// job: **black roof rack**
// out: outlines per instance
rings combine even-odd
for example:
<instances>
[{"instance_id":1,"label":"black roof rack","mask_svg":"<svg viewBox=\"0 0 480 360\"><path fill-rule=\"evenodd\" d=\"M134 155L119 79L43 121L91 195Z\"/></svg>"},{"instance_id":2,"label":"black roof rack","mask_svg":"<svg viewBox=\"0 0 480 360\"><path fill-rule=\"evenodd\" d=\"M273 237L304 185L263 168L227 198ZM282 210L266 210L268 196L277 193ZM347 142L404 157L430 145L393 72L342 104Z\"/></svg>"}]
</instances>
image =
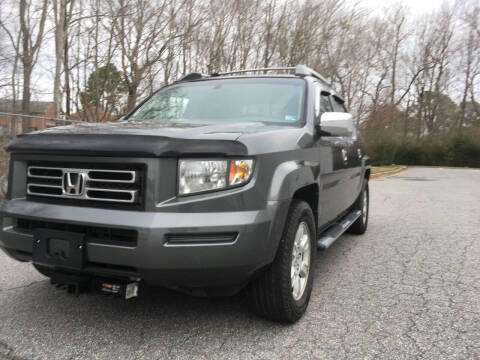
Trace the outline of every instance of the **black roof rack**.
<instances>
[{"instance_id":1,"label":"black roof rack","mask_svg":"<svg viewBox=\"0 0 480 360\"><path fill-rule=\"evenodd\" d=\"M300 64L295 67L281 67L259 68L238 70L226 72L221 72L213 73L209 77L214 77L247 73L260 72L281 71L294 72L294 75L303 77L306 76L310 76L314 77L318 79L327 85L331 87L331 84L321 75L312 69L305 65ZM186 81L199 80L203 78L208 78L209 76L203 75L199 73L191 73L184 76L176 81Z\"/></svg>"},{"instance_id":2,"label":"black roof rack","mask_svg":"<svg viewBox=\"0 0 480 360\"><path fill-rule=\"evenodd\" d=\"M259 68L247 69L224 72L214 73L210 76L221 76L239 74L244 73L257 72L278 71L291 71L295 70L295 67L273 67L269 68Z\"/></svg>"},{"instance_id":3,"label":"black roof rack","mask_svg":"<svg viewBox=\"0 0 480 360\"><path fill-rule=\"evenodd\" d=\"M195 72L193 72L186 75L185 75L176 81L188 81L199 80L205 77L205 75Z\"/></svg>"},{"instance_id":4,"label":"black roof rack","mask_svg":"<svg viewBox=\"0 0 480 360\"><path fill-rule=\"evenodd\" d=\"M316 78L323 82L327 85L331 87L331 84L321 75L317 72L305 65L300 64L295 67L295 75L300 76L311 76Z\"/></svg>"}]
</instances>

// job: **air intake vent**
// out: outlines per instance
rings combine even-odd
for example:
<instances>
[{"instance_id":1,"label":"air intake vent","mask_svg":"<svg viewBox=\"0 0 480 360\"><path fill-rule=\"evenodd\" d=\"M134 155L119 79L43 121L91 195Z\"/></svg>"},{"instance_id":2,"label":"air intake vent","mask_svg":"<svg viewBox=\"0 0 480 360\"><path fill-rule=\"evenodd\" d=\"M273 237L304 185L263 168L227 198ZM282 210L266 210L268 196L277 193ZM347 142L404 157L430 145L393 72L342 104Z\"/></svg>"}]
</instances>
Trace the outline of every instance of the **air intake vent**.
<instances>
[{"instance_id":1,"label":"air intake vent","mask_svg":"<svg viewBox=\"0 0 480 360\"><path fill-rule=\"evenodd\" d=\"M95 164L95 167L77 167L72 164L67 164L70 166L51 166L36 164L30 164L27 170L27 196L34 197L66 199L74 201L91 201L107 203L141 204L141 199L144 175L144 168L140 166L128 168L116 169L106 167L99 167L99 164Z\"/></svg>"},{"instance_id":2,"label":"air intake vent","mask_svg":"<svg viewBox=\"0 0 480 360\"><path fill-rule=\"evenodd\" d=\"M181 246L204 245L224 245L233 244L236 240L238 233L201 233L199 234L167 234L166 239L165 246Z\"/></svg>"}]
</instances>

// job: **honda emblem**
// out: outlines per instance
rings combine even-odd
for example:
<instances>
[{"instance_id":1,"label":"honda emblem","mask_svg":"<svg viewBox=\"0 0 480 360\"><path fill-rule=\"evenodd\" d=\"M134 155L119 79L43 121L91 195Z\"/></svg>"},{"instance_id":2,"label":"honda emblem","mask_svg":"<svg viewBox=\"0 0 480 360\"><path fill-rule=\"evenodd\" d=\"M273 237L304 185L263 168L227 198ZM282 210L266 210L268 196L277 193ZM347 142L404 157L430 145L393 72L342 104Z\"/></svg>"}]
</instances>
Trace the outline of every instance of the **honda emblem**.
<instances>
[{"instance_id":1,"label":"honda emblem","mask_svg":"<svg viewBox=\"0 0 480 360\"><path fill-rule=\"evenodd\" d=\"M63 190L65 194L75 196L81 196L84 191L84 186L86 174L82 172L76 171L67 171L64 173L63 186Z\"/></svg>"}]
</instances>

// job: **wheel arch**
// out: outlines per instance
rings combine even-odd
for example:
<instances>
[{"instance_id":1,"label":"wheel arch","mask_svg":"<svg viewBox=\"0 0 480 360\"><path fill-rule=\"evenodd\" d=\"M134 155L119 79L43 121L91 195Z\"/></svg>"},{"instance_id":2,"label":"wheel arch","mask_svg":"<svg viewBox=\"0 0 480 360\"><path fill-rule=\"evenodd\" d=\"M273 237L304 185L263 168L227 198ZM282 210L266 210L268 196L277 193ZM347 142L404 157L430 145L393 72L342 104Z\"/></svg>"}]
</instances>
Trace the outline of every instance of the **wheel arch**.
<instances>
[{"instance_id":1,"label":"wheel arch","mask_svg":"<svg viewBox=\"0 0 480 360\"><path fill-rule=\"evenodd\" d=\"M281 164L277 167L272 175L272 182L270 185L268 200L278 201L282 204L277 211L272 226L271 233L274 251L273 257L276 254L283 232L289 210L294 199L305 201L311 207L314 217L316 227L318 228L319 201L320 187L317 180L320 170L319 165L306 166L303 161L288 161Z\"/></svg>"},{"instance_id":2,"label":"wheel arch","mask_svg":"<svg viewBox=\"0 0 480 360\"><path fill-rule=\"evenodd\" d=\"M318 228L318 218L319 196L319 186L317 183L313 183L302 187L295 191L292 197L292 202L294 199L298 200L302 200L308 203L308 204L312 210L314 217L316 227Z\"/></svg>"}]
</instances>

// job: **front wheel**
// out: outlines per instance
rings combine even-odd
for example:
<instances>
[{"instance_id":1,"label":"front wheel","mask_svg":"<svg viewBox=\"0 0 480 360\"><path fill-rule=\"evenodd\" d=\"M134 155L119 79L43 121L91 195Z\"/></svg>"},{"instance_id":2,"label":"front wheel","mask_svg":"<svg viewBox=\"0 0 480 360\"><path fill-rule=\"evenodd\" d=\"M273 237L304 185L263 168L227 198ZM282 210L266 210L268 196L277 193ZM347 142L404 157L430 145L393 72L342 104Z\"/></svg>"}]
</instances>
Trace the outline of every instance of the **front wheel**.
<instances>
[{"instance_id":1,"label":"front wheel","mask_svg":"<svg viewBox=\"0 0 480 360\"><path fill-rule=\"evenodd\" d=\"M316 249L316 234L315 223L312 210L305 201L293 200L287 219L284 231L274 262L257 278L253 280L248 289L249 304L253 311L259 315L272 320L290 323L297 321L305 313L311 294L313 283L313 272Z\"/></svg>"},{"instance_id":2,"label":"front wheel","mask_svg":"<svg viewBox=\"0 0 480 360\"><path fill-rule=\"evenodd\" d=\"M363 234L366 232L368 224L369 206L369 190L368 181L366 178L361 192L357 200L354 205L354 210L360 210L361 214L359 218L351 225L347 232L354 234Z\"/></svg>"}]
</instances>

